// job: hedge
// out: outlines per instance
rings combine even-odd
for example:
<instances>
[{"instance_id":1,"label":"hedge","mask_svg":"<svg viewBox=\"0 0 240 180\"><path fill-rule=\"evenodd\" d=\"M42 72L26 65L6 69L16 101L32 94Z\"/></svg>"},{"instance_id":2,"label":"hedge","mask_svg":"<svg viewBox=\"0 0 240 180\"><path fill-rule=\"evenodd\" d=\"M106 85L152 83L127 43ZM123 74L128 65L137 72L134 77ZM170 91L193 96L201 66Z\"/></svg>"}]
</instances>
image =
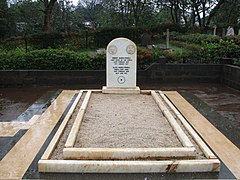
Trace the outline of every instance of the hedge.
<instances>
[{"instance_id":1,"label":"hedge","mask_svg":"<svg viewBox=\"0 0 240 180\"><path fill-rule=\"evenodd\" d=\"M4 70L7 69L12 69L17 70L24 69L28 70L32 69L51 70L84 70L101 69L105 68L105 57L101 56L90 56L86 54L78 53L71 51L63 49L43 49L41 50L36 50L29 52L25 53L24 51L20 50L4 52L0 52L0 69Z\"/></svg>"},{"instance_id":2,"label":"hedge","mask_svg":"<svg viewBox=\"0 0 240 180\"><path fill-rule=\"evenodd\" d=\"M22 69L27 70L82 70L100 70L106 68L106 55L97 55L93 56L85 53L79 53L71 51L64 49L48 49L36 50L25 53L22 49L18 49L14 51L0 51L0 70L18 70ZM159 58L163 52L157 50L153 51L146 49L138 49L138 69L145 69L150 65L155 62L159 62Z\"/></svg>"}]
</instances>

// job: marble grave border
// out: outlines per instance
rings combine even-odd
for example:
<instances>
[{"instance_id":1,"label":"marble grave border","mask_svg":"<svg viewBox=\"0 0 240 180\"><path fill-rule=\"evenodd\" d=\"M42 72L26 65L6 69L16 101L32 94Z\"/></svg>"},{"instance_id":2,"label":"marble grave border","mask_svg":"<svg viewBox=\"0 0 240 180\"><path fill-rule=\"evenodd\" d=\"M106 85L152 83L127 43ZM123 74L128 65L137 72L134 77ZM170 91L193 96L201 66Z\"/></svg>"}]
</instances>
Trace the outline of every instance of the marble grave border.
<instances>
[{"instance_id":1,"label":"marble grave border","mask_svg":"<svg viewBox=\"0 0 240 180\"><path fill-rule=\"evenodd\" d=\"M160 105L162 104L161 100L154 91L151 91L151 94L155 101L166 118L175 132L181 143L183 147L165 148L74 148L74 144L76 140L78 132L80 131L80 126L87 108L87 106L91 97L92 91L88 90L79 111L72 128L70 132L63 151L63 157L64 159L97 160L122 160L145 159L158 159L183 158L193 159L195 156L195 150L194 146L178 124L167 108Z\"/></svg>"},{"instance_id":2,"label":"marble grave border","mask_svg":"<svg viewBox=\"0 0 240 180\"><path fill-rule=\"evenodd\" d=\"M149 172L214 172L220 170L220 162L199 136L188 123L182 115L166 97L162 91L141 90L141 94L151 94L161 111L169 122L175 132L182 143L183 147L171 148L74 148L74 144L89 101L92 93L102 93L102 90L85 90L86 94L74 123L67 139L63 153L64 160L49 160L57 144L61 137L68 122L82 95L83 91L82 89L78 95L68 113L38 164L40 172L66 172L73 173L82 172L121 173L132 173L136 172L140 173ZM168 109L165 104L169 106L176 116L181 122L184 127L192 137L203 152L207 159L192 159L194 156L195 149L193 145ZM160 161L155 161L158 159L166 159ZM132 160L136 158L144 160L141 160ZM170 158L175 160L167 160Z\"/></svg>"}]
</instances>

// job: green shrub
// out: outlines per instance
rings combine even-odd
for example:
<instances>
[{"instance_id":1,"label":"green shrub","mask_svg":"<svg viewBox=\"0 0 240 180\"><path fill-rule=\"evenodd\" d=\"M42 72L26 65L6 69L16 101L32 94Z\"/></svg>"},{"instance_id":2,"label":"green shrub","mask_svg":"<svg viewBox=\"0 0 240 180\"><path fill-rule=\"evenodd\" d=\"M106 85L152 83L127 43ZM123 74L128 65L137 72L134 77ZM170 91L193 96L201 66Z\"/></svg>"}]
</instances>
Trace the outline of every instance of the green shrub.
<instances>
[{"instance_id":1,"label":"green shrub","mask_svg":"<svg viewBox=\"0 0 240 180\"><path fill-rule=\"evenodd\" d=\"M149 65L149 64L153 63L155 59L153 50L145 49L141 48L143 49L138 49L137 54L137 68L140 69L144 69L148 67Z\"/></svg>"},{"instance_id":2,"label":"green shrub","mask_svg":"<svg viewBox=\"0 0 240 180\"><path fill-rule=\"evenodd\" d=\"M233 65L235 65L240 66L240 57L238 58L233 58Z\"/></svg>"},{"instance_id":3,"label":"green shrub","mask_svg":"<svg viewBox=\"0 0 240 180\"><path fill-rule=\"evenodd\" d=\"M188 34L182 35L184 34L178 34L174 33L172 34L171 35L171 39L177 41L190 43L199 44L206 42L215 42L219 41L220 37L211 35L209 34L198 34L200 33L192 34Z\"/></svg>"},{"instance_id":4,"label":"green shrub","mask_svg":"<svg viewBox=\"0 0 240 180\"><path fill-rule=\"evenodd\" d=\"M201 49L202 51L202 46L197 44L183 42L177 41L171 41L171 44L178 47L182 48L182 58L200 59L202 58ZM178 58L179 57L174 58L177 60Z\"/></svg>"},{"instance_id":5,"label":"green shrub","mask_svg":"<svg viewBox=\"0 0 240 180\"><path fill-rule=\"evenodd\" d=\"M64 34L60 33L52 32L54 33L41 33L33 34L27 37L28 42L33 48L34 49L41 49L52 48L56 48L60 47L64 40Z\"/></svg>"},{"instance_id":6,"label":"green shrub","mask_svg":"<svg viewBox=\"0 0 240 180\"><path fill-rule=\"evenodd\" d=\"M22 36L18 36L16 37L12 37L4 40L0 42L0 50L14 50L18 48L25 48L25 44L24 37Z\"/></svg>"},{"instance_id":7,"label":"green shrub","mask_svg":"<svg viewBox=\"0 0 240 180\"><path fill-rule=\"evenodd\" d=\"M234 40L222 40L222 39L217 43L204 43L203 45L202 52L203 58L205 58L207 62L216 63L222 62L221 61L221 59L226 58L239 59L240 57L240 46L235 44ZM229 62L230 64L233 62Z\"/></svg>"},{"instance_id":8,"label":"green shrub","mask_svg":"<svg viewBox=\"0 0 240 180\"><path fill-rule=\"evenodd\" d=\"M240 45L240 36L226 36L221 39L225 41L230 41L235 44L238 45Z\"/></svg>"},{"instance_id":9,"label":"green shrub","mask_svg":"<svg viewBox=\"0 0 240 180\"><path fill-rule=\"evenodd\" d=\"M50 49L34 50L26 53L23 49L17 49L14 51L0 51L0 69L3 70L12 70L10 69L17 70L102 70L106 68L106 55L91 55L84 53L79 53L71 51L64 49ZM151 64L155 62L159 62L159 58L164 55L164 51L157 49L150 50L148 49L138 49L138 55L137 59L138 65L138 69L144 69L151 65Z\"/></svg>"},{"instance_id":10,"label":"green shrub","mask_svg":"<svg viewBox=\"0 0 240 180\"><path fill-rule=\"evenodd\" d=\"M80 53L75 53L75 52L63 49L44 49L42 50L36 50L26 53L23 50L9 51L8 52L4 51L0 52L0 69L13 69L17 70L22 69L31 69L52 70L84 70L101 69L105 68L105 57L99 56L90 56L86 54Z\"/></svg>"}]
</instances>

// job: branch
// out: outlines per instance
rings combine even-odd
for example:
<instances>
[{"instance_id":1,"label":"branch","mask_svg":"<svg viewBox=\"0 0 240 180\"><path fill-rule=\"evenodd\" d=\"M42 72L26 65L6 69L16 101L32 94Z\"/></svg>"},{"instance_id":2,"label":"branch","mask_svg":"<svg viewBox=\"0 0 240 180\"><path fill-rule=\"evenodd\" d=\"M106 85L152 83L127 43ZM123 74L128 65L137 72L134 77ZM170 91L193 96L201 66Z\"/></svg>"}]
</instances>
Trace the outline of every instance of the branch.
<instances>
[{"instance_id":1,"label":"branch","mask_svg":"<svg viewBox=\"0 0 240 180\"><path fill-rule=\"evenodd\" d=\"M219 2L214 9L210 12L206 25L209 25L212 18L218 11L224 2L226 0L219 0Z\"/></svg>"}]
</instances>

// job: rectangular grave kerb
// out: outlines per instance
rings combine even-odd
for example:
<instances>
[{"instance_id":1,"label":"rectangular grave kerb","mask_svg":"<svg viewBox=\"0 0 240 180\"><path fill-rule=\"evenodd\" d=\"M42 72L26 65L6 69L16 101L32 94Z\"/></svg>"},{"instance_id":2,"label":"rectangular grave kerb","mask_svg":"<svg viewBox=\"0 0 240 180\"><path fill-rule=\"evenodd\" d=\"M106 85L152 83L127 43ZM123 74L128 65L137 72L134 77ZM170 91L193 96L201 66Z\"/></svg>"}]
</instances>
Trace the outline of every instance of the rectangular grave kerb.
<instances>
[{"instance_id":1,"label":"rectangular grave kerb","mask_svg":"<svg viewBox=\"0 0 240 180\"><path fill-rule=\"evenodd\" d=\"M88 173L92 172L111 173L127 173L160 172L215 172L219 171L220 167L220 163L218 159L213 157L208 157L205 159L199 159L191 160L181 159L168 160L167 156L171 153L174 157L179 152L183 153L183 149L186 152L182 155L190 156L191 152L193 152L195 148L188 145L185 141L185 147L173 148L148 148L144 149L134 148L118 148L114 149L104 148L63 148L63 154L69 153L74 158L69 158L72 160L51 160L49 156L45 159L41 158L39 162L39 172L66 172L70 173L84 172ZM155 153L159 154L166 159L156 161L157 158ZM157 95L154 91L144 91L144 95L145 94ZM136 155L141 157L146 160L131 160L136 158ZM112 155L113 151L117 157L112 160ZM149 154L153 157L149 159L145 159L145 155L146 156L150 155ZM84 157L80 157L78 153L85 153ZM164 112L167 111L163 108L159 108ZM104 154L105 157L100 157L98 156ZM201 149L202 143L198 143ZM182 136L182 134L179 130L179 135ZM183 142L187 139L183 138ZM180 114L176 111L177 115ZM186 128L185 124L182 125ZM121 158L121 161L117 160ZM189 131L190 126L187 130Z\"/></svg>"}]
</instances>

